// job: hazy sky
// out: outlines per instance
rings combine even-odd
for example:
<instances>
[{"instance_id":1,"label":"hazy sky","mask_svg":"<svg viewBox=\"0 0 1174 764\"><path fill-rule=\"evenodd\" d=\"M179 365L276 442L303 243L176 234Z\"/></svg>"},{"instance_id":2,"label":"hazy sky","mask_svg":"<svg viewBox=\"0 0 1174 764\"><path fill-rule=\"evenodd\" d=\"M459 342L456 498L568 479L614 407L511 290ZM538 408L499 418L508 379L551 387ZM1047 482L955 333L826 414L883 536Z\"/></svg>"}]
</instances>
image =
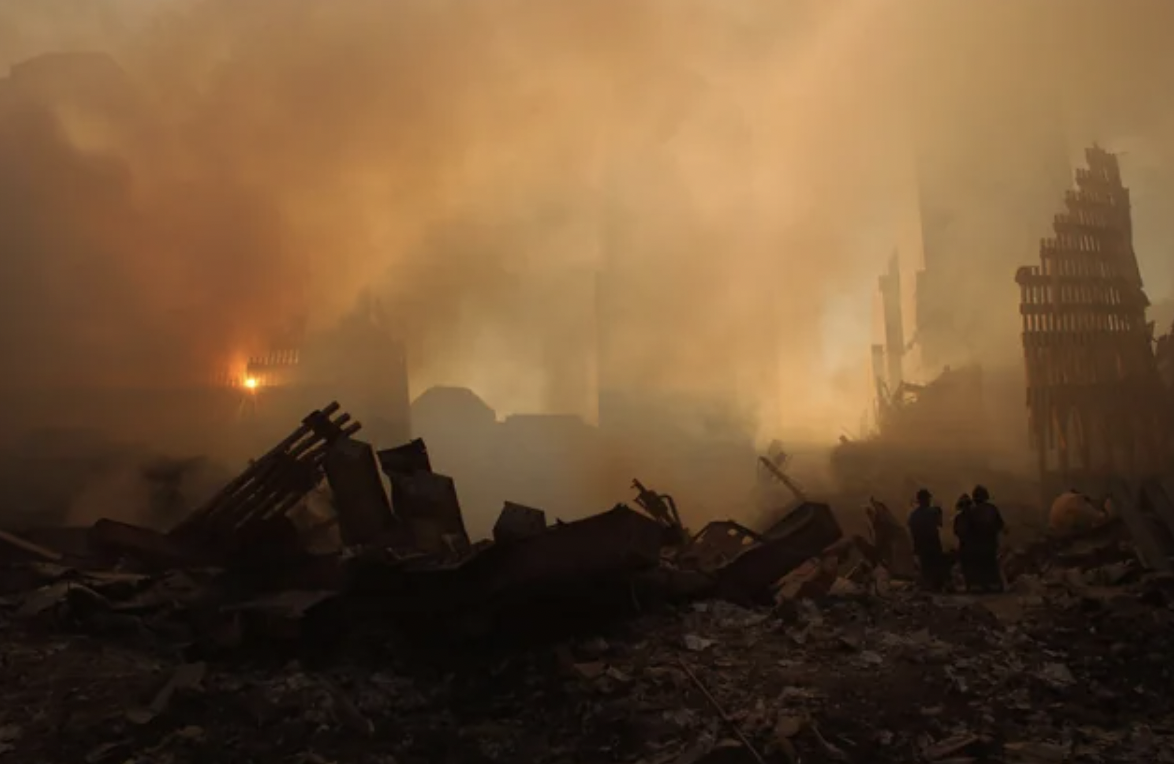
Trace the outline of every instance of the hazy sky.
<instances>
[{"instance_id":1,"label":"hazy sky","mask_svg":"<svg viewBox=\"0 0 1174 764\"><path fill-rule=\"evenodd\" d=\"M578 410L584 401L575 361L595 348L587 323L595 302L584 284L601 256L601 232L610 225L625 284L616 299L623 326L612 349L630 384L697 394L733 391L751 404L776 400L787 424L829 437L855 425L867 401L866 366L875 279L906 231L913 198L907 164L914 147L950 166L958 199L983 199L1002 165L1026 177L1060 110L1072 146L1094 139L1124 149L1138 208L1138 245L1153 297L1174 295L1170 172L1174 4L1161 0L982 2L975 0L845 0L836 3L735 0L167 0L0 0L0 65L57 50L107 53L118 68L62 62L0 85L0 278L0 353L28 359L4 384L85 377L114 382L149 374L163 384L204 375L264 344L266 334L304 310L318 326L331 322L368 285L382 294L410 346L414 386L473 383L500 412ZM1033 209L986 248L1020 249L1028 264L1049 220ZM1000 315L1015 317L1013 281L1001 266L988 272L975 267ZM1008 364L1020 353L1013 333L984 342ZM773 345L786 357L779 380L767 382Z\"/></svg>"}]
</instances>

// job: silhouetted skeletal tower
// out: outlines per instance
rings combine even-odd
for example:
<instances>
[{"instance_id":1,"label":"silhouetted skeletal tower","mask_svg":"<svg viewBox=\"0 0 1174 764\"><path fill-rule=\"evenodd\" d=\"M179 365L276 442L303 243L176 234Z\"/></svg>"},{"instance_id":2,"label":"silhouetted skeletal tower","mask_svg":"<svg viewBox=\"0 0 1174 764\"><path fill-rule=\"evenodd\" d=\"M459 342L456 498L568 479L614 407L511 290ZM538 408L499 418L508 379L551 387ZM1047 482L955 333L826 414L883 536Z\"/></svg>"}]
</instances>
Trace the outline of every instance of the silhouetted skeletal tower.
<instances>
[{"instance_id":1,"label":"silhouetted skeletal tower","mask_svg":"<svg viewBox=\"0 0 1174 764\"><path fill-rule=\"evenodd\" d=\"M1130 195L1122 183L1117 157L1094 145L1085 152L1088 167L1076 170L1077 187L1064 195L1066 210L1053 217L1054 236L1040 242L1040 265L1021 268L1016 278L1021 290L1022 337L1025 355L1030 431L1044 485L1097 484L1110 477L1137 478L1159 474L1170 458L1170 428L1162 405L1161 383L1153 351L1153 328L1146 320L1147 300L1133 247Z\"/></svg>"}]
</instances>

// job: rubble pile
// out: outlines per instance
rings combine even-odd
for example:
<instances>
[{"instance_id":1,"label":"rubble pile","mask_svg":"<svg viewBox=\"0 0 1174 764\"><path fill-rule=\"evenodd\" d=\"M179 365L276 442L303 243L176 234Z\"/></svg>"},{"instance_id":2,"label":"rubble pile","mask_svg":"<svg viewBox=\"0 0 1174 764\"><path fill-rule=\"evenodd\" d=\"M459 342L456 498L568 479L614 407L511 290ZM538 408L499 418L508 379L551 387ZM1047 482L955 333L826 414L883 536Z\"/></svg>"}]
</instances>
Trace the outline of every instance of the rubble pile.
<instances>
[{"instance_id":1,"label":"rubble pile","mask_svg":"<svg viewBox=\"0 0 1174 764\"><path fill-rule=\"evenodd\" d=\"M11 617L0 658L5 699L0 727L0 747L18 760L56 762L186 762L214 755L234 761L347 762L594 761L667 762L905 762L1174 762L1174 713L1167 656L1174 645L1171 581L1152 577L1112 589L1100 583L1116 573L1057 569L1046 578L1022 576L1011 593L991 598L926 594L873 574L871 587L843 583L815 599L790 600L778 607L745 608L718 599L681 605L553 643L450 653L392 642L347 650L327 665L273 654L243 662L196 658L138 616L95 608L100 588L111 592L126 582L89 581L95 588L40 610L48 599L27 600ZM90 619L83 634L50 636L31 628L28 618L70 629Z\"/></svg>"},{"instance_id":2,"label":"rubble pile","mask_svg":"<svg viewBox=\"0 0 1174 764\"><path fill-rule=\"evenodd\" d=\"M302 425L167 533L105 518L89 529L86 550L68 556L9 533L0 537L7 559L39 563L12 573L21 584L33 582L76 600L84 591L115 613L140 612L143 597L156 598L161 573L204 576L183 610L196 612L199 632L218 634L244 620L283 634L311 632L320 611L350 623L383 624L390 630L438 638L477 637L507 631L526 631L565 619L629 614L651 605L712 594L743 602L769 602L773 585L783 576L843 536L828 506L804 501L761 535L733 522L713 523L694 536L685 530L672 498L635 483L637 510L624 505L578 521L549 525L544 511L507 502L494 531L495 540L473 544L467 536L453 479L433 472L425 444L420 440L379 452L353 437L361 427L333 403L303 419ZM326 512L311 508L311 493L324 482L332 497ZM117 570L120 596L111 599L102 583ZM346 629L337 622L324 632L334 637Z\"/></svg>"},{"instance_id":3,"label":"rubble pile","mask_svg":"<svg viewBox=\"0 0 1174 764\"><path fill-rule=\"evenodd\" d=\"M1162 508L1121 502L1125 515L1006 555L1007 593L983 598L919 591L905 530L883 503L872 502L873 539L845 537L828 505L802 500L774 525L759 532L728 520L688 533L672 499L635 482L637 510L623 504L586 519L549 525L543 510L507 502L490 542L469 543L452 479L433 472L422 441L379 452L353 437L359 427L334 404L307 417L300 428L167 534L105 519L90 529L85 550L58 551L13 533L0 534L1 681L0 752L20 761L77 762L289 761L294 762L632 762L685 764L731 762L1174 762L1174 705L1169 696L1174 582L1151 542L1134 549L1132 530L1162 515ZM328 511L310 508L308 497L324 479L333 498Z\"/></svg>"}]
</instances>

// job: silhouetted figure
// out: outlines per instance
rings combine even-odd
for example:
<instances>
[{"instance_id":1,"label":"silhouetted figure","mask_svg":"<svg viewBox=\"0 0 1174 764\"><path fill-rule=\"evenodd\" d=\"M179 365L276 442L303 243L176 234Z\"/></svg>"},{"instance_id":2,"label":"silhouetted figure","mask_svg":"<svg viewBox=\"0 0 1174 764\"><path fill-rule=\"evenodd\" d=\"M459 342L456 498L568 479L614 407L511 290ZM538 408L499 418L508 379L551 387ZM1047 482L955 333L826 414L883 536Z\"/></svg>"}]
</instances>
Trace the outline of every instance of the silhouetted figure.
<instances>
[{"instance_id":1,"label":"silhouetted figure","mask_svg":"<svg viewBox=\"0 0 1174 764\"><path fill-rule=\"evenodd\" d=\"M998 560L999 540L1006 526L998 508L991 502L989 493L985 487L978 485L971 494L975 504L963 513L961 522L957 524L960 542L967 550L966 554L970 559L973 576L968 583L968 588L976 588L987 591L1003 591L1003 582Z\"/></svg>"},{"instance_id":2,"label":"silhouetted figure","mask_svg":"<svg viewBox=\"0 0 1174 764\"><path fill-rule=\"evenodd\" d=\"M950 564L943 550L940 535L943 522L941 508L932 504L932 494L925 488L918 490L916 497L916 505L910 514L908 524L913 543L914 551L919 561L923 585L932 590L941 590L947 582Z\"/></svg>"},{"instance_id":3,"label":"silhouetted figure","mask_svg":"<svg viewBox=\"0 0 1174 764\"><path fill-rule=\"evenodd\" d=\"M953 531L958 541L958 553L959 563L965 586L968 591L977 586L979 578L975 564L974 546L967 543L968 539L967 526L970 520L969 513L973 508L973 500L969 494L961 494L955 505L955 514L953 522Z\"/></svg>"}]
</instances>

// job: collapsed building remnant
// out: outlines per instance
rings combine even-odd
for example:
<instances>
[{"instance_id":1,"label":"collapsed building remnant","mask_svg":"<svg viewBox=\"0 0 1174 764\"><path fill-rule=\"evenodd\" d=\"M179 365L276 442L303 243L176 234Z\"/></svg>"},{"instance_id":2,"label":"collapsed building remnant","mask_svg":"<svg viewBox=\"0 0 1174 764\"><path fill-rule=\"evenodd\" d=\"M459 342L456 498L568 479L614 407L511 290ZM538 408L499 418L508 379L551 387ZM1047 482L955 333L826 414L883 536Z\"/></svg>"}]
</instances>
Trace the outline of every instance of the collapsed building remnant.
<instances>
[{"instance_id":1,"label":"collapsed building remnant","mask_svg":"<svg viewBox=\"0 0 1174 764\"><path fill-rule=\"evenodd\" d=\"M906 444L930 447L937 443L972 443L979 431L983 408L983 375L981 367L972 365L958 368L946 367L940 375L928 383L920 384L906 381L891 389L891 395L878 400L878 424L882 436Z\"/></svg>"},{"instance_id":2,"label":"collapsed building remnant","mask_svg":"<svg viewBox=\"0 0 1174 764\"><path fill-rule=\"evenodd\" d=\"M1054 236L1040 242L1040 265L1021 268L1016 276L1021 292L1021 309L1031 435L1046 496L1073 484L1097 494L1104 491L1108 479L1119 477L1135 480L1155 476L1170 466L1172 437L1170 416L1153 350L1153 328L1146 320L1147 299L1133 246L1130 195L1122 180L1117 157L1094 145L1084 153L1089 166L1076 170L1076 188L1065 193L1065 211L1053 217Z\"/></svg>"},{"instance_id":3,"label":"collapsed building remnant","mask_svg":"<svg viewBox=\"0 0 1174 764\"><path fill-rule=\"evenodd\" d=\"M1024 493L1036 499L1037 489L1020 477L995 470L991 462L990 422L986 418L984 386L988 383L983 369L975 365L945 368L935 379L922 383L906 382L878 397L876 413L877 429L865 437L854 439L844 438L833 448L830 464L837 483L846 492L864 499L869 495L910 495L925 483L967 485L979 478L984 484L1000 486L1000 495Z\"/></svg>"}]
</instances>

